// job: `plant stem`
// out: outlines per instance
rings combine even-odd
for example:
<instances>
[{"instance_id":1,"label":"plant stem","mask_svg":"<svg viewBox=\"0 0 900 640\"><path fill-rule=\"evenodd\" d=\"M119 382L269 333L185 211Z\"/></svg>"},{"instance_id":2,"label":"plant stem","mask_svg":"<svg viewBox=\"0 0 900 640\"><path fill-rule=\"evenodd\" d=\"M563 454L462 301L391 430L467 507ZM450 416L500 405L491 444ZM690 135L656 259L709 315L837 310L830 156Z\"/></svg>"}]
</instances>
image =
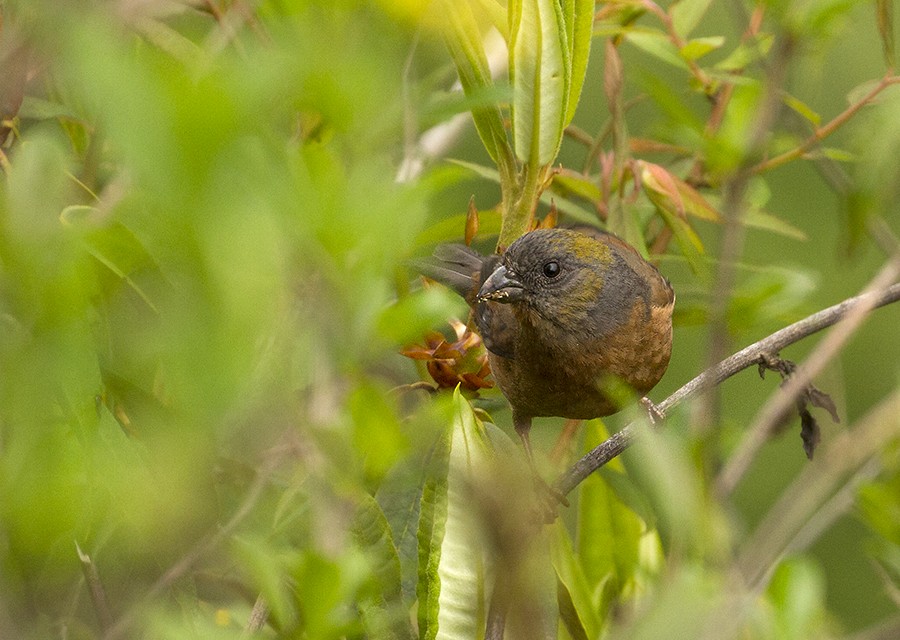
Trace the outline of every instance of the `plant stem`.
<instances>
[{"instance_id":1,"label":"plant stem","mask_svg":"<svg viewBox=\"0 0 900 640\"><path fill-rule=\"evenodd\" d=\"M506 206L504 211L498 247L502 251L530 229L537 202L544 185L544 180L548 166L537 167L530 163L524 166L518 180L514 190L503 189L504 202Z\"/></svg>"}]
</instances>

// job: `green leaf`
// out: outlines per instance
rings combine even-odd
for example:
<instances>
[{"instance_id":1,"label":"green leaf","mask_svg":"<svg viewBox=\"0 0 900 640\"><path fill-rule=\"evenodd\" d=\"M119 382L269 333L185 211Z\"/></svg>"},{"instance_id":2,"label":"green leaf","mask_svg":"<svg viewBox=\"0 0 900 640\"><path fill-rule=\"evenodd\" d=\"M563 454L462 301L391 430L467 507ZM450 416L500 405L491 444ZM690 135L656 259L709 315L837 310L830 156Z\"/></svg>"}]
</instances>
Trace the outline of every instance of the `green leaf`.
<instances>
[{"instance_id":1,"label":"green leaf","mask_svg":"<svg viewBox=\"0 0 900 640\"><path fill-rule=\"evenodd\" d=\"M783 97L783 100L785 104L805 119L812 123L814 127L818 127L821 122L821 116L805 103L792 95L785 93Z\"/></svg>"},{"instance_id":2,"label":"green leaf","mask_svg":"<svg viewBox=\"0 0 900 640\"><path fill-rule=\"evenodd\" d=\"M889 69L893 69L895 64L895 42L893 24L893 0L876 0L876 14L877 24L882 43L883 53L886 65Z\"/></svg>"},{"instance_id":3,"label":"green leaf","mask_svg":"<svg viewBox=\"0 0 900 640\"><path fill-rule=\"evenodd\" d=\"M762 210L749 210L743 218L744 223L749 227L770 231L786 237L792 238L803 241L805 241L809 238L805 232L791 224L773 215Z\"/></svg>"},{"instance_id":4,"label":"green leaf","mask_svg":"<svg viewBox=\"0 0 900 640\"><path fill-rule=\"evenodd\" d=\"M485 579L487 570L485 545L471 506L470 488L477 485L489 456L490 446L484 427L457 388L453 395L454 417L449 429L440 443L436 470L426 482L421 504L419 539L419 633L423 640L442 638L466 640L482 635L486 616Z\"/></svg>"},{"instance_id":5,"label":"green leaf","mask_svg":"<svg viewBox=\"0 0 900 640\"><path fill-rule=\"evenodd\" d=\"M723 71L741 71L753 63L765 57L770 49L774 41L774 35L762 33L755 37L741 43L724 59L715 64L713 68Z\"/></svg>"},{"instance_id":6,"label":"green leaf","mask_svg":"<svg viewBox=\"0 0 900 640\"><path fill-rule=\"evenodd\" d=\"M598 202L602 196L600 189L596 181L587 176L569 169L564 168L554 174L551 186L555 192L564 195L570 193L582 198L591 202Z\"/></svg>"},{"instance_id":7,"label":"green leaf","mask_svg":"<svg viewBox=\"0 0 900 640\"><path fill-rule=\"evenodd\" d=\"M673 231L675 239L682 253L688 261L691 268L695 273L704 273L708 270L708 266L702 259L704 251L702 242L688 222L669 207L668 203L660 200L654 201L655 197L651 196L657 211L667 226Z\"/></svg>"},{"instance_id":8,"label":"green leaf","mask_svg":"<svg viewBox=\"0 0 900 640\"><path fill-rule=\"evenodd\" d=\"M553 538L551 545L552 562L559 582L560 616L572 638L598 638L601 628L601 621L598 616L593 602L592 591L578 558L575 553L568 532L562 522L557 520L551 531ZM600 540L592 540L592 544L600 544Z\"/></svg>"},{"instance_id":9,"label":"green leaf","mask_svg":"<svg viewBox=\"0 0 900 640\"><path fill-rule=\"evenodd\" d=\"M636 167L643 187L652 201L659 206L664 206L669 210L683 217L688 214L706 220L715 222L721 219L720 214L695 189L660 165L644 161L636 161Z\"/></svg>"},{"instance_id":10,"label":"green leaf","mask_svg":"<svg viewBox=\"0 0 900 640\"><path fill-rule=\"evenodd\" d=\"M440 5L447 20L445 39L458 73L462 87L467 96L476 96L494 87L477 22L468 3L443 0ZM499 162L501 157L508 155L508 142L499 107L495 104L472 108L472 116L479 135L488 153L495 162Z\"/></svg>"},{"instance_id":11,"label":"green leaf","mask_svg":"<svg viewBox=\"0 0 900 640\"><path fill-rule=\"evenodd\" d=\"M512 124L515 153L519 159L535 168L551 163L555 158L561 143L567 109L566 102L570 86L570 65L565 26L560 6L557 0L513 0L509 7L510 29L510 59L509 72L513 89Z\"/></svg>"},{"instance_id":12,"label":"green leaf","mask_svg":"<svg viewBox=\"0 0 900 640\"><path fill-rule=\"evenodd\" d=\"M361 546L367 554L377 587L376 593L370 594L362 606L364 619L373 636L393 640L412 640L413 633L402 597L400 561L389 524L377 501L367 494L362 494L353 527L353 532Z\"/></svg>"},{"instance_id":13,"label":"green leaf","mask_svg":"<svg viewBox=\"0 0 900 640\"><path fill-rule=\"evenodd\" d=\"M506 8L497 0L470 0L476 3L481 11L487 16L491 23L503 37L506 41L508 38L508 31L509 23Z\"/></svg>"},{"instance_id":14,"label":"green leaf","mask_svg":"<svg viewBox=\"0 0 900 640\"><path fill-rule=\"evenodd\" d=\"M577 536L579 542L577 551L592 591L596 591L605 586L604 605L607 598L615 595L628 585L639 563L639 549L641 536L652 518L652 511L625 474L621 461L617 460L601 469L600 474L594 474L583 482L579 493ZM592 420L585 423L585 452L605 440L608 434L601 420ZM638 502L643 512L649 514L642 521L634 507ZM625 502L623 495L633 502Z\"/></svg>"},{"instance_id":15,"label":"green leaf","mask_svg":"<svg viewBox=\"0 0 900 640\"><path fill-rule=\"evenodd\" d=\"M694 30L707 11L713 0L680 0L670 7L669 12L676 33L685 39Z\"/></svg>"},{"instance_id":16,"label":"green leaf","mask_svg":"<svg viewBox=\"0 0 900 640\"><path fill-rule=\"evenodd\" d=\"M556 204L558 210L578 221L596 225L598 221L597 215L562 196L556 195L545 189L540 196L540 202L549 206L551 202ZM497 170L486 166L455 159L448 160L459 166L467 168L483 178L499 183L500 177Z\"/></svg>"},{"instance_id":17,"label":"green leaf","mask_svg":"<svg viewBox=\"0 0 900 640\"><path fill-rule=\"evenodd\" d=\"M643 51L673 66L688 71L689 67L667 35L658 29L633 28L626 33L626 40Z\"/></svg>"},{"instance_id":18,"label":"green leaf","mask_svg":"<svg viewBox=\"0 0 900 640\"><path fill-rule=\"evenodd\" d=\"M713 36L694 39L681 48L679 52L682 57L687 60L696 60L719 48L724 44L725 40L723 36Z\"/></svg>"},{"instance_id":19,"label":"green leaf","mask_svg":"<svg viewBox=\"0 0 900 640\"><path fill-rule=\"evenodd\" d=\"M570 80L564 124L567 125L572 121L579 101L585 78L587 65L589 60L595 11L595 0L572 0L564 3L569 47L570 73Z\"/></svg>"}]
</instances>

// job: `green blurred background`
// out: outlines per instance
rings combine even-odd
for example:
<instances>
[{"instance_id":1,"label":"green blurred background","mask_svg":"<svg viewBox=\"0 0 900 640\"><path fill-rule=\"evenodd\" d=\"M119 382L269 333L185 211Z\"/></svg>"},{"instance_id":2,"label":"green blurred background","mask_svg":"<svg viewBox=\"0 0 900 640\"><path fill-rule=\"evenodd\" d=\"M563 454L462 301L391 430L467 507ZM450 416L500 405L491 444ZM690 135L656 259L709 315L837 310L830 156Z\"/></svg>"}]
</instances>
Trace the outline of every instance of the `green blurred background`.
<instances>
[{"instance_id":1,"label":"green blurred background","mask_svg":"<svg viewBox=\"0 0 900 640\"><path fill-rule=\"evenodd\" d=\"M410 256L426 253L435 237L460 238L464 229L439 224L464 212L470 196L485 210L500 197L496 185L439 160L414 182L399 184L394 178L410 142L466 105L446 92L454 75L441 41L419 3L277 0L258 2L116 2L2 1L0 96L5 129L0 229L0 637L97 637L97 623L74 543L96 560L114 620L139 618L160 635L238 633L257 594L263 591L282 630L300 618L306 638L357 636L359 621L334 605L363 597L374 580L348 536L360 494L373 493L397 463L428 451L443 418L439 408L410 410L390 389L419 379L419 371L397 352L464 308L443 291L417 289L404 265ZM765 175L766 210L796 227L806 239L748 229L729 326L734 350L862 289L884 260L815 161L799 160ZM846 107L848 92L885 71L871 2L832 2L834 17L799 34L785 88L828 120ZM860 630L896 610L870 557L874 536L852 508L821 536L804 559L837 629ZM825 440L856 420L900 383L900 306L877 311L816 383L837 401L842 426L821 417ZM827 146L847 150L854 161L837 163L852 185L882 184L880 215L899 232L895 200L900 146L900 99L894 89L830 138ZM806 463L794 426L764 448L736 493L729 516L736 532L751 531ZM776 385L748 369L722 386L723 443L730 450ZM701 120L709 107L688 89L687 79L635 47L622 48L628 96L661 82ZM703 369L709 328L685 316L676 333L672 365L653 397L660 400ZM595 46L576 125L595 132L606 117L602 83L602 46ZM676 112L648 99L628 112L629 132L642 138L673 132ZM709 286L674 259L662 258L661 269L672 279L683 308L702 310L709 302ZM697 32L740 37L739 3L714 2ZM486 165L487 157L470 127L449 155ZM708 255L717 256L718 225L699 222ZM551 449L559 429L537 427L533 435L541 451ZM560 162L580 168L585 152L569 140ZM778 129L808 135L801 118L787 114ZM800 361L816 343L812 337L782 355ZM187 572L165 573L199 549ZM499 407L491 414L506 428L509 413ZM804 4L773 3L774 13Z\"/></svg>"}]
</instances>

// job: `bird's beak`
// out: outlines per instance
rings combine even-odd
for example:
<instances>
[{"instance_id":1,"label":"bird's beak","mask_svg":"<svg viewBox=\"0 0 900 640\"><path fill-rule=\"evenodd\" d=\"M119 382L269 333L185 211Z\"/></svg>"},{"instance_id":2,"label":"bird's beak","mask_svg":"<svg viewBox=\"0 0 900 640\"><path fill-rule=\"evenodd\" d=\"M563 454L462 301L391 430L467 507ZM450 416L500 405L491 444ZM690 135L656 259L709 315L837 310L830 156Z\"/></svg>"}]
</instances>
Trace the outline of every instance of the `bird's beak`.
<instances>
[{"instance_id":1,"label":"bird's beak","mask_svg":"<svg viewBox=\"0 0 900 640\"><path fill-rule=\"evenodd\" d=\"M491 300L504 303L516 302L524 297L525 292L524 285L503 265L499 265L483 284L477 295L477 301Z\"/></svg>"}]
</instances>

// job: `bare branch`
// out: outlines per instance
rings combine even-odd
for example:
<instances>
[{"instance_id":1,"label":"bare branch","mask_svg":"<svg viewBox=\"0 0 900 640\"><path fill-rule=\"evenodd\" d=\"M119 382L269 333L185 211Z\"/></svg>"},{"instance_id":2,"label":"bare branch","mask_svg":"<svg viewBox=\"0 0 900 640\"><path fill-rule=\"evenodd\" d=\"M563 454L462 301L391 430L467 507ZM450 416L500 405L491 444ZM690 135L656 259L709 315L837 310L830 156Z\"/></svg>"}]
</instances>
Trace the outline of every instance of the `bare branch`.
<instances>
[{"instance_id":1,"label":"bare branch","mask_svg":"<svg viewBox=\"0 0 900 640\"><path fill-rule=\"evenodd\" d=\"M776 393L771 400L761 409L735 453L727 462L716 481L716 487L721 495L727 495L734 489L757 453L769 437L776 425L781 422L794 405L797 398L816 375L820 373L856 331L863 321L874 308L875 298L869 297L853 307L843 318L836 329L825 338L817 348ZM888 262L866 289L863 295L881 291L900 277L900 258Z\"/></svg>"},{"instance_id":2,"label":"bare branch","mask_svg":"<svg viewBox=\"0 0 900 640\"><path fill-rule=\"evenodd\" d=\"M754 343L704 371L656 406L664 413L689 398L722 382L740 371L758 363L762 354L776 352L838 322L861 304L875 309L900 300L900 282L881 291L864 293L813 314ZM641 422L632 422L586 454L558 479L554 486L564 495L569 493L584 479L628 448L644 427Z\"/></svg>"}]
</instances>

